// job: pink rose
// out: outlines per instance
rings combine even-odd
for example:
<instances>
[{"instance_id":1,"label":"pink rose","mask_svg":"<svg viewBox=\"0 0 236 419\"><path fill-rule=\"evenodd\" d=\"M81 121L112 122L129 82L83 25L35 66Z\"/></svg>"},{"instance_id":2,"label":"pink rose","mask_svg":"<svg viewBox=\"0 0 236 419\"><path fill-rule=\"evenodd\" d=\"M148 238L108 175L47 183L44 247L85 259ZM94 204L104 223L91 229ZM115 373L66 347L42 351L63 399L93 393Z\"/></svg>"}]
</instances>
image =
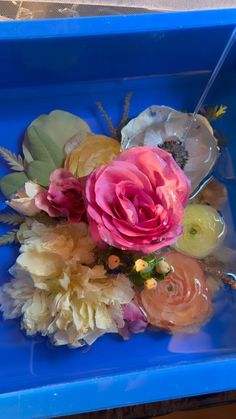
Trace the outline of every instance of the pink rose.
<instances>
[{"instance_id":1,"label":"pink rose","mask_svg":"<svg viewBox=\"0 0 236 419\"><path fill-rule=\"evenodd\" d=\"M123 152L115 160L91 173L87 181L86 187L87 209L91 232L95 240L101 245L105 243L112 246L125 250L141 251L145 253L149 253L176 242L182 231L181 225L184 213L183 209L187 202L190 189L190 182L170 154L160 148L144 147L135 147Z\"/></svg>"},{"instance_id":2,"label":"pink rose","mask_svg":"<svg viewBox=\"0 0 236 419\"><path fill-rule=\"evenodd\" d=\"M85 208L82 189L81 182L65 169L57 169L51 174L50 179L49 188L37 194L35 201L37 207L46 212L47 212L50 217L66 217L71 222L78 222L85 218Z\"/></svg>"}]
</instances>

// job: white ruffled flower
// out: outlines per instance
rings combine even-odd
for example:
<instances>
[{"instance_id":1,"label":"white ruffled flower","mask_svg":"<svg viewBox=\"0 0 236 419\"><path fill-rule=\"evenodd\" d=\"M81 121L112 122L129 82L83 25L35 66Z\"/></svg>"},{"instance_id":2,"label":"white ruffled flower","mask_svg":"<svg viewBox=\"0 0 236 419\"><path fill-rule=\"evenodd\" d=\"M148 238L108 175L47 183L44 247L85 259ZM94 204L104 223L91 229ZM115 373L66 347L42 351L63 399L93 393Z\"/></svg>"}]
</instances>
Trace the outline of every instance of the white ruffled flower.
<instances>
[{"instance_id":1,"label":"white ruffled flower","mask_svg":"<svg viewBox=\"0 0 236 419\"><path fill-rule=\"evenodd\" d=\"M48 226L35 220L28 220L23 224L22 224L18 233L18 239L22 245L20 249L20 253L26 253L30 251L40 253L48 253L57 255L65 261L71 260L72 261L90 265L90 264L94 263L94 254L93 252L96 247L96 244L89 234L87 224L81 222L72 224L64 223L60 223L56 225L52 225Z\"/></svg>"},{"instance_id":2,"label":"white ruffled flower","mask_svg":"<svg viewBox=\"0 0 236 419\"><path fill-rule=\"evenodd\" d=\"M122 305L130 302L134 296L134 292L128 278L124 275L108 276L102 264L91 267L84 264L94 260L93 252L95 245L88 233L86 225L82 223L74 224L72 229L67 223L52 227L43 225L34 221L22 226L19 236L22 244L20 249L21 253L10 273L15 277L12 281L4 285L0 290L0 303L4 318L14 318L22 316L22 326L28 335L32 335L38 332L49 337L55 345L69 344L74 347L79 347L85 343L92 344L97 338L105 333L117 333L124 325Z\"/></svg>"},{"instance_id":3,"label":"white ruffled flower","mask_svg":"<svg viewBox=\"0 0 236 419\"><path fill-rule=\"evenodd\" d=\"M133 297L134 293L127 277L123 275L119 275L116 277L106 277L104 273L102 277L97 277L97 273L102 273L102 269L98 266L91 268L84 266L78 276L71 278L70 283L67 290L61 289L55 292L53 292L35 287L33 282L27 274L15 264L14 270L15 278L10 282L0 288L0 302L3 315L5 319L12 319L22 316L22 327L29 336L39 332L43 335L47 335L55 345L62 345L67 344L73 347L78 347L86 343L90 345L99 337L106 333L117 333L120 328L124 327L123 313L121 305L129 303Z\"/></svg>"}]
</instances>

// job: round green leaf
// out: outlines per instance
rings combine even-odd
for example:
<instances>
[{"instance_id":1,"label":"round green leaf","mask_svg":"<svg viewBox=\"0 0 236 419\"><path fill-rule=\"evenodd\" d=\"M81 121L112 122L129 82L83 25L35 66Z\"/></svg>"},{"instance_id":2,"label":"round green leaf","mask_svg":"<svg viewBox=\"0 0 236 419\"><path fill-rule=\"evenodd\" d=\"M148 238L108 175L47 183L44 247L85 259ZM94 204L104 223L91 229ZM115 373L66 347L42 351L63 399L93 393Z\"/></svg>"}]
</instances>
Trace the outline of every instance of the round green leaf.
<instances>
[{"instance_id":1,"label":"round green leaf","mask_svg":"<svg viewBox=\"0 0 236 419\"><path fill-rule=\"evenodd\" d=\"M86 122L82 119L73 114L65 111L59 110L55 110L46 115L42 115L33 121L29 127L29 128L33 127L39 129L51 138L54 143L57 144L60 149L63 150L66 143L73 136L78 133L82 137L91 132L90 128Z\"/></svg>"},{"instance_id":2,"label":"round green leaf","mask_svg":"<svg viewBox=\"0 0 236 419\"><path fill-rule=\"evenodd\" d=\"M30 180L34 181L42 186L47 187L49 183L49 178L53 170L51 164L47 162L34 160L35 161L32 161L28 164L27 173Z\"/></svg>"},{"instance_id":3,"label":"round green leaf","mask_svg":"<svg viewBox=\"0 0 236 419\"><path fill-rule=\"evenodd\" d=\"M7 175L1 178L0 183L0 188L3 194L7 197L8 197L13 194L14 194L20 190L28 180L28 179L24 172L19 172L15 173L15 172Z\"/></svg>"},{"instance_id":4,"label":"round green leaf","mask_svg":"<svg viewBox=\"0 0 236 419\"><path fill-rule=\"evenodd\" d=\"M33 160L45 161L51 164L53 169L63 166L64 158L64 153L45 131L44 131L39 127L31 126L27 129L27 133L24 139L24 148L23 150L27 149L30 154L30 158L32 157ZM24 156L27 157L27 154Z\"/></svg>"}]
</instances>

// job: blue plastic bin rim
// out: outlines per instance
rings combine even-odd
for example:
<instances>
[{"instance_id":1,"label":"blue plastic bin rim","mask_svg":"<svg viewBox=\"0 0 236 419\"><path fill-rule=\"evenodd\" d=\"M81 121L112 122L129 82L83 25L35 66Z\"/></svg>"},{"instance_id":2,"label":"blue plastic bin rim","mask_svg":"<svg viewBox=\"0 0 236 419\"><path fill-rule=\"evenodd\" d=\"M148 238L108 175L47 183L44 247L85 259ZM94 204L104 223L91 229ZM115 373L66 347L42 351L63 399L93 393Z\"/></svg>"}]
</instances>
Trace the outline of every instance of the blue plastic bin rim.
<instances>
[{"instance_id":1,"label":"blue plastic bin rim","mask_svg":"<svg viewBox=\"0 0 236 419\"><path fill-rule=\"evenodd\" d=\"M173 399L173 386L175 390L175 398L191 396L194 387L194 394L198 395L223 391L235 390L236 359L228 357L224 359L198 363L177 365L173 367L163 368L155 368L137 371L131 373L114 375L59 384L45 386L37 388L4 394L0 395L0 418L31 419L43 418L66 415L77 413L83 413L88 411L88 399L89 401L89 412L118 407ZM122 394L118 402L114 403L115 394ZM139 386L148 390L140 393ZM225 383L223 377L227 377L227 389ZM178 376L178 383L175 382ZM205 382L204 387L201 385Z\"/></svg>"},{"instance_id":2,"label":"blue plastic bin rim","mask_svg":"<svg viewBox=\"0 0 236 419\"><path fill-rule=\"evenodd\" d=\"M110 35L134 33L158 31L163 30L171 30L194 29L207 27L226 26L232 26L232 29L236 24L236 8L232 9L210 10L164 13L159 13L132 15L108 16L75 18L49 19L26 21L5 21L0 23L0 40L15 40L30 39L80 37Z\"/></svg>"}]
</instances>

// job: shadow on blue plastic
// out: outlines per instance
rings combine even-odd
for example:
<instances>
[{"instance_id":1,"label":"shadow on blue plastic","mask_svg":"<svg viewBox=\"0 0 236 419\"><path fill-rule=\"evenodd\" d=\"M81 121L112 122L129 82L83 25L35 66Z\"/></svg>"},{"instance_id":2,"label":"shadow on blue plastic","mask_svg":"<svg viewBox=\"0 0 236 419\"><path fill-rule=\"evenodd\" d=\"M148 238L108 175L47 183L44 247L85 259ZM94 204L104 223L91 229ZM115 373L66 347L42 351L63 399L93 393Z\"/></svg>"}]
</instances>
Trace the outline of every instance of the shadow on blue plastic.
<instances>
[{"instance_id":1,"label":"shadow on blue plastic","mask_svg":"<svg viewBox=\"0 0 236 419\"><path fill-rule=\"evenodd\" d=\"M87 120L94 132L107 133L107 128L95 105L96 100L101 100L116 124L120 120L124 96L130 91L134 92L131 109L131 117L152 104L163 104L182 110L193 110L233 28L236 23L236 10L220 11L70 20L0 23L0 51L1 55L0 78L0 124L1 144L17 152L26 126L37 116L57 108L74 112ZM64 348L53 348L47 340L39 336L32 338L26 337L20 330L18 321L0 322L0 418L26 419L47 417L194 395L236 389L236 336L235 329L236 307L236 296L230 290L218 296L215 302L215 316L197 335L191 336L148 333L134 337L125 343L119 336L106 336L97 341L93 347L79 350ZM236 89L236 48L235 46L216 84L207 100L211 104L227 104L230 110L222 121L221 128L227 139L231 166L235 168L236 154L235 131L236 109L235 103ZM6 271L13 263L17 253L17 247L8 246L0 249L1 271L1 284L10 278ZM236 214L236 195L235 180L226 178L223 170L218 174L227 184L232 214ZM5 165L0 174L7 172Z\"/></svg>"}]
</instances>

